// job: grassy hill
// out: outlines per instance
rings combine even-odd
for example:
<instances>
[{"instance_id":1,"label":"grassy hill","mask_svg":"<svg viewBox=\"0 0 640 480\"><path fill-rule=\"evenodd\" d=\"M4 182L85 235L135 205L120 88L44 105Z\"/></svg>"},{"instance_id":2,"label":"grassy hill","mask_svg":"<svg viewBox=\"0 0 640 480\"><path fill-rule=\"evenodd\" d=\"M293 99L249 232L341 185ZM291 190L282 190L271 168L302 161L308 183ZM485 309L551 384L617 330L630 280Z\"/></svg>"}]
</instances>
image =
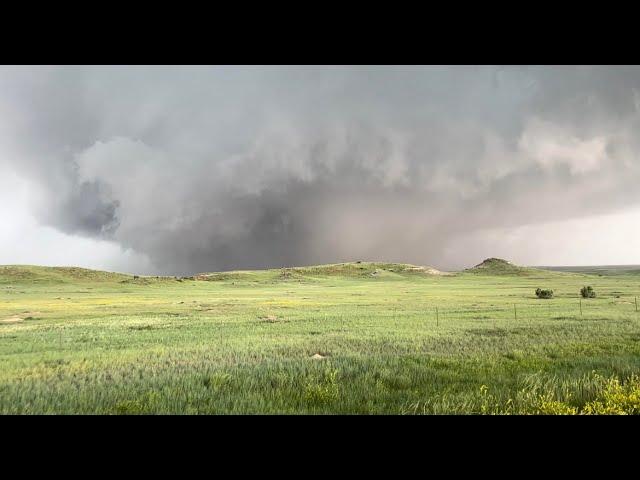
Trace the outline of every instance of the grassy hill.
<instances>
[{"instance_id":1,"label":"grassy hill","mask_svg":"<svg viewBox=\"0 0 640 480\"><path fill-rule=\"evenodd\" d=\"M52 267L25 265L6 265L0 267L0 284L5 283L62 283L85 282L113 282L125 280L133 276L128 275L76 267Z\"/></svg>"},{"instance_id":2,"label":"grassy hill","mask_svg":"<svg viewBox=\"0 0 640 480\"><path fill-rule=\"evenodd\" d=\"M229 281L264 282L281 280L325 277L388 278L414 276L451 275L446 272L441 272L433 268L400 263L368 262L348 262L344 263L299 267L289 267L274 269L226 271L220 272L200 273L191 277L131 275L74 267L49 267L26 265L12 265L0 266L0 283L38 284L83 282L149 284L177 281Z\"/></svg>"},{"instance_id":3,"label":"grassy hill","mask_svg":"<svg viewBox=\"0 0 640 480\"><path fill-rule=\"evenodd\" d=\"M277 269L204 273L199 274L193 277L197 280L208 280L212 281L229 280L248 281L271 280L283 280L310 279L326 277L367 278L403 278L407 276L449 275L447 272L441 272L431 267L427 267L401 263L367 262L347 262L345 263L330 264L300 267L288 267Z\"/></svg>"},{"instance_id":4,"label":"grassy hill","mask_svg":"<svg viewBox=\"0 0 640 480\"><path fill-rule=\"evenodd\" d=\"M489 258L471 268L464 270L465 273L481 275L501 275L524 276L539 275L549 273L540 269L529 267L518 266L505 260L497 258Z\"/></svg>"},{"instance_id":5,"label":"grassy hill","mask_svg":"<svg viewBox=\"0 0 640 480\"><path fill-rule=\"evenodd\" d=\"M381 278L389 280L396 278L444 276L456 275L456 272L443 272L428 266L420 266L403 263L375 262L347 262L342 263L297 267L287 267L274 269L213 272L200 273L190 277L130 275L75 267L49 267L26 265L14 265L0 266L0 283L37 283L35 284L86 282L150 284L176 281L219 281L270 282L282 280L294 280L338 277L351 278ZM550 271L534 268L517 266L505 260L490 257L472 268L464 270L462 273L486 275L549 275ZM601 273L598 271L585 269L585 273Z\"/></svg>"}]
</instances>

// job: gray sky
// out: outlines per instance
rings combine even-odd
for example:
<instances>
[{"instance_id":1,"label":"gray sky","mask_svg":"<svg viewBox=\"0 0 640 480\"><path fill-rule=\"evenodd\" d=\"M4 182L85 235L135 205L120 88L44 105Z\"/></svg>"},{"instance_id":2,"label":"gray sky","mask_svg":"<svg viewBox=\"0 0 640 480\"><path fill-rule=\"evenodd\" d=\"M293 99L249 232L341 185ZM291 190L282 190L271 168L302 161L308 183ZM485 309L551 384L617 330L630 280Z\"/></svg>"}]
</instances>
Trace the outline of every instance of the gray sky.
<instances>
[{"instance_id":1,"label":"gray sky","mask_svg":"<svg viewBox=\"0 0 640 480\"><path fill-rule=\"evenodd\" d=\"M446 269L465 268L493 255L524 264L595 264L640 263L640 161L640 67L236 67L2 67L0 72L0 264L76 265L127 272L182 274L225 269L311 264L362 259L411 262Z\"/></svg>"}]
</instances>

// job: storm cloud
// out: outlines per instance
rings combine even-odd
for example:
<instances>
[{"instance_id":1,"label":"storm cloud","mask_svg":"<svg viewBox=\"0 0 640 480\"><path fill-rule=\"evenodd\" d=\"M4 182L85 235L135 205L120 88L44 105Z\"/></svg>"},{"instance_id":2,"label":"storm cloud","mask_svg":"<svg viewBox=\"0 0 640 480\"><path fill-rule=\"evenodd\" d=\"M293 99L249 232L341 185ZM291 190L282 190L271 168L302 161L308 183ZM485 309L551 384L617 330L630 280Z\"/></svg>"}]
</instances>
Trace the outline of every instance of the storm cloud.
<instances>
[{"instance_id":1,"label":"storm cloud","mask_svg":"<svg viewBox=\"0 0 640 480\"><path fill-rule=\"evenodd\" d=\"M640 205L640 67L398 67L287 67L227 66L165 67L90 67L0 67L0 165L30 182L28 207L39 223L67 234L111 242L148 257L158 272L181 274L215 270L309 264L362 259L400 261L457 269L480 258L488 246L462 241L482 233L616 213ZM523 251L519 258L535 258Z\"/></svg>"}]
</instances>

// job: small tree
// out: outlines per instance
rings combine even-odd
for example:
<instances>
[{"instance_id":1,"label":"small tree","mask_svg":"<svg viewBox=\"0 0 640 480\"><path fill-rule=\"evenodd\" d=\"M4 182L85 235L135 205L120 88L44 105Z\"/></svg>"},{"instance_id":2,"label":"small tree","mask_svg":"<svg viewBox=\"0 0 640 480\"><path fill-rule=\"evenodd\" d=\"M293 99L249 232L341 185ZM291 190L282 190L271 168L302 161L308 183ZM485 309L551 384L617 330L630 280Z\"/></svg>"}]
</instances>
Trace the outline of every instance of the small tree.
<instances>
[{"instance_id":1,"label":"small tree","mask_svg":"<svg viewBox=\"0 0 640 480\"><path fill-rule=\"evenodd\" d=\"M596 297L596 293L591 286L583 286L580 291L581 296L584 298L594 298Z\"/></svg>"},{"instance_id":2,"label":"small tree","mask_svg":"<svg viewBox=\"0 0 640 480\"><path fill-rule=\"evenodd\" d=\"M553 290L549 289L543 289L537 288L535 292L535 293L538 298L545 299L549 299L553 297Z\"/></svg>"}]
</instances>

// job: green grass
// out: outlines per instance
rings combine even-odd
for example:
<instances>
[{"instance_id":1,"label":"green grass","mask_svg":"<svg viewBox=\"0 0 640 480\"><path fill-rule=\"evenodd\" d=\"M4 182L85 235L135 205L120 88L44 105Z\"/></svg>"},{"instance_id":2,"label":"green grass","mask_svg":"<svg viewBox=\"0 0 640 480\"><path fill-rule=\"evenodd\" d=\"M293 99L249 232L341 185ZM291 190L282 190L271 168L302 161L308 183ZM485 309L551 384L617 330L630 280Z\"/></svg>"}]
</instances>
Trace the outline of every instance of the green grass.
<instances>
[{"instance_id":1,"label":"green grass","mask_svg":"<svg viewBox=\"0 0 640 480\"><path fill-rule=\"evenodd\" d=\"M495 264L453 275L433 275L409 265L368 262L203 275L194 280L165 277L139 277L80 269L21 266L0 267L0 413L393 413L560 413L585 412L607 392L606 381L632 382L640 366L640 313L636 313L634 297L640 294L640 276L635 272L598 275L556 272ZM598 298L579 300L582 285L593 285ZM535 297L536 287L554 289L554 299L542 300Z\"/></svg>"}]
</instances>

